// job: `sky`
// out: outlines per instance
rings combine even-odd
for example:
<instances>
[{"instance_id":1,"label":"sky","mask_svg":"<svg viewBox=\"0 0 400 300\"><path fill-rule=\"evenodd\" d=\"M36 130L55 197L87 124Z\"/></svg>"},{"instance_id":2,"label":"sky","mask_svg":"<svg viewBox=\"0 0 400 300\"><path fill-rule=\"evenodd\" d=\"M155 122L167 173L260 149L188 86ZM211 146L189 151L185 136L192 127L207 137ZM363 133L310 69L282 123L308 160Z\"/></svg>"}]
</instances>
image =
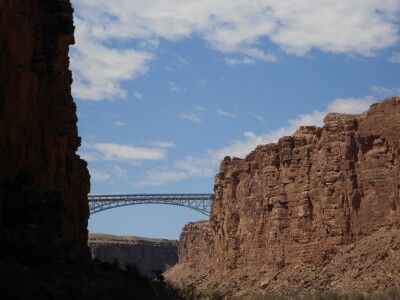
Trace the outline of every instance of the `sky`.
<instances>
[{"instance_id":1,"label":"sky","mask_svg":"<svg viewBox=\"0 0 400 300\"><path fill-rule=\"evenodd\" d=\"M327 112L362 113L373 103L386 97L400 94L400 0L253 0L72 0L75 11L75 44L70 51L73 79L72 92L78 108L78 128L83 141L78 153L88 162L91 178L91 194L154 193L212 193L213 179L224 156L244 157L258 145L277 141L280 137L292 134L299 125L323 125L323 117ZM187 208L158 205L137 205L104 211L89 217L89 231L125 235L131 235L177 239L185 223L204 219L203 215Z\"/></svg>"}]
</instances>

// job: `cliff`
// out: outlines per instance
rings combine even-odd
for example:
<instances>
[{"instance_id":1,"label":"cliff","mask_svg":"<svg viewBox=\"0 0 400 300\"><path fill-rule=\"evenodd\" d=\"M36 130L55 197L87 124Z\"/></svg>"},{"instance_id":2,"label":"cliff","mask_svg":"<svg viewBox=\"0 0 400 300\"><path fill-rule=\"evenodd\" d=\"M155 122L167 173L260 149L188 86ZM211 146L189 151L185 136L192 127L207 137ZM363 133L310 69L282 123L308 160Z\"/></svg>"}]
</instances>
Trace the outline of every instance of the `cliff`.
<instances>
[{"instance_id":1,"label":"cliff","mask_svg":"<svg viewBox=\"0 0 400 300\"><path fill-rule=\"evenodd\" d=\"M77 132L76 107L72 99L70 86L72 81L68 57L69 45L74 44L72 10L69 0L36 0L32 1L14 0L1 0L0 5L0 215L1 238L4 238L4 231L11 232L17 231L21 238L37 240L42 231L46 232L46 243L53 243L75 258L88 257L87 235L89 176L85 162L75 153L81 142Z\"/></svg>"},{"instance_id":2,"label":"cliff","mask_svg":"<svg viewBox=\"0 0 400 300\"><path fill-rule=\"evenodd\" d=\"M0 299L158 299L169 296L164 286L150 281L133 270L121 270L109 264L91 261L87 240L89 176L86 163L75 153L81 143L77 131L76 107L71 96L71 75L68 56L69 46L74 42L72 10L69 0L0 0Z\"/></svg>"},{"instance_id":3,"label":"cliff","mask_svg":"<svg viewBox=\"0 0 400 300\"><path fill-rule=\"evenodd\" d=\"M327 114L323 127L301 127L291 136L281 138L278 143L259 146L244 159L226 157L222 163L220 173L215 177L214 197L210 222L187 225L181 236L179 246L179 264L167 273L167 277L171 282L197 286L200 292L212 290L230 295L243 292L232 274L240 274L249 280L255 280L250 291L266 292L256 282L274 271L283 274L304 265L313 270L329 263L347 245L351 245L381 230L400 229L399 191L400 187L400 98L391 98L371 106L369 110L361 115ZM388 280L388 285L400 285L399 276ZM308 289L293 285L293 292L300 292ZM260 276L255 278L250 275L256 273ZM278 282L274 286L284 288ZM385 285L377 285L375 289L381 288ZM276 289L269 286L266 291ZM309 289L316 288L310 284ZM400 267L398 259L396 267Z\"/></svg>"},{"instance_id":4,"label":"cliff","mask_svg":"<svg viewBox=\"0 0 400 300\"><path fill-rule=\"evenodd\" d=\"M178 241L159 239L153 239L128 236L121 236L123 237L101 234L89 234L89 239L88 243L92 253L92 257L101 261L112 263L116 260L118 261L121 268L125 268L126 264L131 265L135 265L141 273L151 278L155 275L153 270L159 270L164 271L178 262Z\"/></svg>"}]
</instances>

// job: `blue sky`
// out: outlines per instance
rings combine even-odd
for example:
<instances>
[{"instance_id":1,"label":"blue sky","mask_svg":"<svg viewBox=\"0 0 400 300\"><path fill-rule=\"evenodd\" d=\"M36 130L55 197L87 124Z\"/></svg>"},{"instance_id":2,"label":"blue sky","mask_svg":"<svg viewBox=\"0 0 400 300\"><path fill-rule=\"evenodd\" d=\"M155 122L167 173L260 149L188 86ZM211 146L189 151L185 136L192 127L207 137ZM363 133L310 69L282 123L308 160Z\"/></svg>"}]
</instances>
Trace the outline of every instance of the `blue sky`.
<instances>
[{"instance_id":1,"label":"blue sky","mask_svg":"<svg viewBox=\"0 0 400 300\"><path fill-rule=\"evenodd\" d=\"M272 0L259 1L163 0L134 1L130 0L74 0L76 33L76 44L71 51L71 66L74 78L73 93L78 106L79 132L83 139L79 154L88 161L93 194L113 193L212 192L214 175L218 172L219 161L226 155L243 157L258 145L276 141L281 136L291 134L299 125L310 124L321 125L323 117L329 111L361 113L372 103L387 96L400 94L399 0L276 1ZM172 238L178 238L182 226L187 222L202 219L202 215L185 208L162 206L136 206L109 210L90 217L89 230L93 232Z\"/></svg>"}]
</instances>

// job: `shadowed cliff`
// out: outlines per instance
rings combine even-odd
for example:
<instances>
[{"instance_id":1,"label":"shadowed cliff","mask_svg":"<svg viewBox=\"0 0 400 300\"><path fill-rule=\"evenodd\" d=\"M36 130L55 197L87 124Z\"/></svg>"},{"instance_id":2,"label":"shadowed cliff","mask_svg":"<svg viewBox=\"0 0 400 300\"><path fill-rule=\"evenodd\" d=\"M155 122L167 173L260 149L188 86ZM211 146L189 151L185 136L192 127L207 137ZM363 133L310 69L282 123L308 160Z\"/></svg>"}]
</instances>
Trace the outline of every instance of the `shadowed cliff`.
<instances>
[{"instance_id":1,"label":"shadowed cliff","mask_svg":"<svg viewBox=\"0 0 400 300\"><path fill-rule=\"evenodd\" d=\"M15 193L11 195L8 190L11 186L15 189L21 182L21 177L30 177L30 189L45 189L58 193L58 207L57 212L62 220L46 223L48 230L57 232L50 240L74 258L88 258L89 252L86 244L88 212L87 195L89 191L89 176L86 163L75 154L81 142L77 132L76 107L72 99L70 86L72 81L68 57L69 45L74 43L72 9L68 1L34 0L36 1L6 0L0 2L0 190L0 210L1 214L0 227L6 225L9 230L14 230L8 220L17 219L28 224L33 218L40 219L40 214L48 214L46 207L53 205L54 200L49 200L45 197L33 204L26 198L15 199ZM34 205L36 209L26 209L30 205Z\"/></svg>"},{"instance_id":2,"label":"shadowed cliff","mask_svg":"<svg viewBox=\"0 0 400 300\"><path fill-rule=\"evenodd\" d=\"M81 141L78 135L76 108L71 95L72 80L68 55L69 47L74 41L73 11L69 0L1 0L0 5L0 299L160 299L173 297L162 282L155 283L142 276L135 269L123 270L114 265L91 261L87 240L89 177L87 165L76 153Z\"/></svg>"},{"instance_id":3,"label":"shadowed cliff","mask_svg":"<svg viewBox=\"0 0 400 300\"><path fill-rule=\"evenodd\" d=\"M141 273L152 279L155 275L155 271L165 271L170 267L174 265L178 262L178 241L174 240L144 238L129 236L118 236L103 234L89 234L89 246L91 250L92 257L101 261L112 263L117 260L121 268L125 268L126 265L135 265Z\"/></svg>"}]
</instances>

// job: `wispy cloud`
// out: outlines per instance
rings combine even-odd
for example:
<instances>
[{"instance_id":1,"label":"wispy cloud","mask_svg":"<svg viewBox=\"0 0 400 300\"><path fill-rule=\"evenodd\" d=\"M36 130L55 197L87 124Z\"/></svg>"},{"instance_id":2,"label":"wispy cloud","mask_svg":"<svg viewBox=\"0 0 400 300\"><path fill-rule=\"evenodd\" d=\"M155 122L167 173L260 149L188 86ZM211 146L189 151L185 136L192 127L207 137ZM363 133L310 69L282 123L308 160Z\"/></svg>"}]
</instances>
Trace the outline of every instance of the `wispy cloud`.
<instances>
[{"instance_id":1,"label":"wispy cloud","mask_svg":"<svg viewBox=\"0 0 400 300\"><path fill-rule=\"evenodd\" d=\"M264 122L264 117L260 115L254 113L250 113L251 116L255 119L260 122Z\"/></svg>"},{"instance_id":2,"label":"wispy cloud","mask_svg":"<svg viewBox=\"0 0 400 300\"><path fill-rule=\"evenodd\" d=\"M207 85L207 80L205 79L198 79L196 85L197 83L197 86L203 87Z\"/></svg>"},{"instance_id":3,"label":"wispy cloud","mask_svg":"<svg viewBox=\"0 0 400 300\"><path fill-rule=\"evenodd\" d=\"M253 65L255 64L255 60L247 57L245 57L240 59L234 58L225 58L225 63L230 66L245 65Z\"/></svg>"},{"instance_id":4,"label":"wispy cloud","mask_svg":"<svg viewBox=\"0 0 400 300\"><path fill-rule=\"evenodd\" d=\"M177 62L177 66L180 67L182 67L190 65L189 61L178 55L176 55Z\"/></svg>"},{"instance_id":5,"label":"wispy cloud","mask_svg":"<svg viewBox=\"0 0 400 300\"><path fill-rule=\"evenodd\" d=\"M388 61L392 63L400 63L400 52L396 52L394 53L389 57Z\"/></svg>"},{"instance_id":6,"label":"wispy cloud","mask_svg":"<svg viewBox=\"0 0 400 300\"><path fill-rule=\"evenodd\" d=\"M187 120L191 122L198 123L202 122L202 120L199 114L198 113L190 112L185 112L187 113L182 113L181 116L182 118Z\"/></svg>"},{"instance_id":7,"label":"wispy cloud","mask_svg":"<svg viewBox=\"0 0 400 300\"><path fill-rule=\"evenodd\" d=\"M168 82L168 86L170 91L173 92L177 92L177 93L185 91L187 89L179 87L176 83L171 81L172 82Z\"/></svg>"},{"instance_id":8,"label":"wispy cloud","mask_svg":"<svg viewBox=\"0 0 400 300\"><path fill-rule=\"evenodd\" d=\"M140 99L138 100L143 99L143 95L139 92L138 93L137 91L133 93L134 98L138 99Z\"/></svg>"},{"instance_id":9,"label":"wispy cloud","mask_svg":"<svg viewBox=\"0 0 400 300\"><path fill-rule=\"evenodd\" d=\"M107 181L108 182L113 182L118 181L122 179L126 179L128 178L127 174L128 174L127 170L124 169L118 166L115 166L110 169L104 170L92 169L91 171L90 169L91 181L103 182Z\"/></svg>"},{"instance_id":10,"label":"wispy cloud","mask_svg":"<svg viewBox=\"0 0 400 300\"><path fill-rule=\"evenodd\" d=\"M219 109L217 111L217 115L221 117L235 117L236 115L236 114L229 112Z\"/></svg>"},{"instance_id":11,"label":"wispy cloud","mask_svg":"<svg viewBox=\"0 0 400 300\"><path fill-rule=\"evenodd\" d=\"M153 141L155 142L151 142L151 143L154 147L165 148L172 148L176 146L175 143L166 141Z\"/></svg>"},{"instance_id":12,"label":"wispy cloud","mask_svg":"<svg viewBox=\"0 0 400 300\"><path fill-rule=\"evenodd\" d=\"M107 172L95 170L92 170L91 172L90 170L91 180L98 181L106 181L110 179L111 178L111 174Z\"/></svg>"},{"instance_id":13,"label":"wispy cloud","mask_svg":"<svg viewBox=\"0 0 400 300\"><path fill-rule=\"evenodd\" d=\"M373 92L382 97L399 96L400 94L400 87L391 87L377 86L373 86L372 89Z\"/></svg>"},{"instance_id":14,"label":"wispy cloud","mask_svg":"<svg viewBox=\"0 0 400 300\"><path fill-rule=\"evenodd\" d=\"M126 123L119 120L118 120L114 122L114 126L119 127L125 126L126 124Z\"/></svg>"}]
</instances>

